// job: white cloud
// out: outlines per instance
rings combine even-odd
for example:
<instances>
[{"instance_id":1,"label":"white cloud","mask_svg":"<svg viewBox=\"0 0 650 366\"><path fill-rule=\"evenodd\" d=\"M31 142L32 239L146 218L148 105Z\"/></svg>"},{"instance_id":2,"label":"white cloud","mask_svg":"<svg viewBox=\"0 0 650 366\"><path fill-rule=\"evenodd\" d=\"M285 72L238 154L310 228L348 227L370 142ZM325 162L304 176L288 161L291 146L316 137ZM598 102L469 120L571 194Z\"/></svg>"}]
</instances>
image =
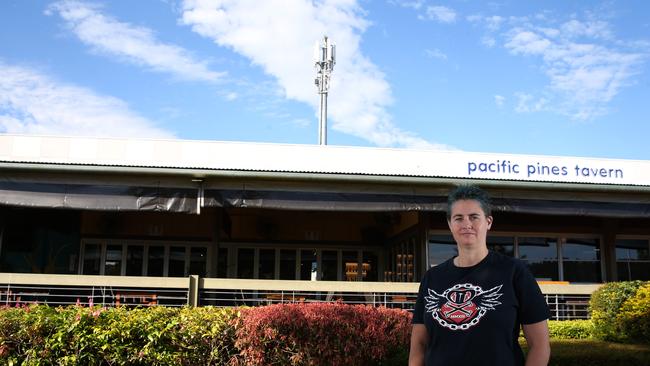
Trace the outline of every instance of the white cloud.
<instances>
[{"instance_id":1,"label":"white cloud","mask_svg":"<svg viewBox=\"0 0 650 366\"><path fill-rule=\"evenodd\" d=\"M393 4L408 8L411 8L417 10L421 8L424 5L425 1L423 0L390 0L389 2Z\"/></svg>"},{"instance_id":2,"label":"white cloud","mask_svg":"<svg viewBox=\"0 0 650 366\"><path fill-rule=\"evenodd\" d=\"M173 138L173 134L157 127L152 122L130 110L126 102L113 97L99 95L87 89L57 82L39 72L20 66L9 65L0 61L0 131L4 133L14 133L122 137Z\"/></svg>"},{"instance_id":3,"label":"white cloud","mask_svg":"<svg viewBox=\"0 0 650 366\"><path fill-rule=\"evenodd\" d=\"M546 75L549 81L544 91L545 97L534 102L532 95L524 93L518 95L519 102L515 110L519 112L531 112L546 110L566 115L577 120L589 120L607 112L607 104L627 85L633 83L633 76L637 74L639 65L648 58L648 47L642 42L623 41L616 39L608 22L594 18L592 14L587 15L588 20L582 21L575 16L563 23L551 14L538 14L530 17L508 17L475 15L467 17L468 21L485 26L486 32L481 41L486 47L493 47L499 42L513 55L519 55L531 58L539 58L540 71Z\"/></svg>"},{"instance_id":4,"label":"white cloud","mask_svg":"<svg viewBox=\"0 0 650 366\"><path fill-rule=\"evenodd\" d=\"M225 99L228 101L233 101L237 99L238 98L238 94L235 92L229 92L225 95Z\"/></svg>"},{"instance_id":5,"label":"white cloud","mask_svg":"<svg viewBox=\"0 0 650 366\"><path fill-rule=\"evenodd\" d=\"M437 6L428 6L424 16L426 19L433 20L443 23L454 23L456 20L456 12L452 9L448 7L436 5Z\"/></svg>"},{"instance_id":6,"label":"white cloud","mask_svg":"<svg viewBox=\"0 0 650 366\"><path fill-rule=\"evenodd\" d=\"M492 48L496 45L496 41L493 37L485 36L481 38L481 44L482 44L488 48Z\"/></svg>"},{"instance_id":7,"label":"white cloud","mask_svg":"<svg viewBox=\"0 0 650 366\"><path fill-rule=\"evenodd\" d=\"M494 99L495 103L499 108L503 106L504 103L506 98L500 95L494 95Z\"/></svg>"},{"instance_id":8,"label":"white cloud","mask_svg":"<svg viewBox=\"0 0 650 366\"><path fill-rule=\"evenodd\" d=\"M438 49L432 49L434 50L426 49L425 48L425 53L428 57L443 60L447 60L447 55Z\"/></svg>"},{"instance_id":9,"label":"white cloud","mask_svg":"<svg viewBox=\"0 0 650 366\"><path fill-rule=\"evenodd\" d=\"M275 78L285 97L309 104L317 111L319 100L314 84L315 72L312 58L314 45L326 34L337 44L337 63L334 69L329 97L328 110L332 123L330 127L338 131L360 137L380 146L439 147L395 126L386 109L392 101L390 86L382 73L360 50L361 34L369 25L362 10L353 0L342 1L338 0L315 2L304 0L247 1L239 0L207 1L197 0L186 0L183 4L182 22L199 34L250 59L253 63Z\"/></svg>"},{"instance_id":10,"label":"white cloud","mask_svg":"<svg viewBox=\"0 0 650 366\"><path fill-rule=\"evenodd\" d=\"M539 112L545 110L547 106L548 101L544 98L538 98L536 101L534 96L526 93L518 92L514 94L518 100L517 105L514 110L519 113L524 113Z\"/></svg>"},{"instance_id":11,"label":"white cloud","mask_svg":"<svg viewBox=\"0 0 650 366\"><path fill-rule=\"evenodd\" d=\"M154 71L169 73L181 79L214 82L220 79L225 73L210 70L206 62L197 60L184 48L157 40L153 31L147 28L122 22L102 13L100 6L71 0L55 2L47 8L46 14L50 15L56 13L64 20L66 25L82 42L91 47L94 51L119 58L120 60L146 67Z\"/></svg>"}]
</instances>

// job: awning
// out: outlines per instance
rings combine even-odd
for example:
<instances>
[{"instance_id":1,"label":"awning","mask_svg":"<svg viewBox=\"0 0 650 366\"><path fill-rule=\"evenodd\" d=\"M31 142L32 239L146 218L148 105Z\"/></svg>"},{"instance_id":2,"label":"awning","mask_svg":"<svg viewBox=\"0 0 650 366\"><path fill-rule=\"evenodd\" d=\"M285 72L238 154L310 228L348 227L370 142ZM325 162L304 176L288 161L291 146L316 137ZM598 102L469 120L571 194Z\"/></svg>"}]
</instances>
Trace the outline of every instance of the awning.
<instances>
[{"instance_id":1,"label":"awning","mask_svg":"<svg viewBox=\"0 0 650 366\"><path fill-rule=\"evenodd\" d=\"M221 189L211 188L202 192L200 188L122 184L71 184L59 182L36 182L0 178L0 205L48 208L61 208L116 211L154 211L188 213L198 214L201 207L250 208L287 210L381 212L414 211L445 212L446 208L446 196L440 195L374 193L364 192L328 192L310 191ZM581 216L621 218L650 218L650 202L646 200L637 202L599 201L593 199L581 200L577 197L569 200L509 198L502 195L493 201L495 211L545 215Z\"/></svg>"},{"instance_id":2,"label":"awning","mask_svg":"<svg viewBox=\"0 0 650 366\"><path fill-rule=\"evenodd\" d=\"M356 193L306 192L271 191L259 190L211 190L205 190L204 207L233 207L290 210L347 211L425 211L442 212L446 211L446 196L401 195ZM650 218L650 203L609 202L599 201L523 199L495 198L493 204L495 211L545 215L580 216L623 218Z\"/></svg>"},{"instance_id":3,"label":"awning","mask_svg":"<svg viewBox=\"0 0 650 366\"><path fill-rule=\"evenodd\" d=\"M197 189L142 186L108 185L74 184L29 182L0 179L0 204L5 205L29 207L56 208L120 211L156 211L197 213Z\"/></svg>"}]
</instances>

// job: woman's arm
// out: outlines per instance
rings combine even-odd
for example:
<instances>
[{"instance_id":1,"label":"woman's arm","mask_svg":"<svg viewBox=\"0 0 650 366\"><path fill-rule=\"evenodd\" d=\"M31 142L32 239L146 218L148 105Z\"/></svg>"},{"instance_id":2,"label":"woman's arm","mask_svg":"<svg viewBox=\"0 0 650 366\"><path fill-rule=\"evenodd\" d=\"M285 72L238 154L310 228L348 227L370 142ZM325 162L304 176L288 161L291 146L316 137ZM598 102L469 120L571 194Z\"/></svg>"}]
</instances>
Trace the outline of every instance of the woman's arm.
<instances>
[{"instance_id":1,"label":"woman's arm","mask_svg":"<svg viewBox=\"0 0 650 366\"><path fill-rule=\"evenodd\" d=\"M539 322L531 324L524 324L523 327L524 335L528 345L528 352L526 362L526 366L545 366L548 364L550 356L550 350L549 333L547 319Z\"/></svg>"},{"instance_id":2,"label":"woman's arm","mask_svg":"<svg viewBox=\"0 0 650 366\"><path fill-rule=\"evenodd\" d=\"M412 328L411 340L409 358L409 366L424 366L425 362L425 354L426 348L428 341L428 336L426 328L424 324L414 324Z\"/></svg>"}]
</instances>

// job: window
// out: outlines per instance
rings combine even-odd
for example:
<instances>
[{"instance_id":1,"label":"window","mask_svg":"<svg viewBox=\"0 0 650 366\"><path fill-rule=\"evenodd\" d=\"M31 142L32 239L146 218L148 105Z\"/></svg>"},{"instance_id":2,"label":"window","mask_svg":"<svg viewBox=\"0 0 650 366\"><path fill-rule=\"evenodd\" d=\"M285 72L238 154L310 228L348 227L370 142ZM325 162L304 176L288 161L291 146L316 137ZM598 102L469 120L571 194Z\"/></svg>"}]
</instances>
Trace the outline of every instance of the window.
<instances>
[{"instance_id":1,"label":"window","mask_svg":"<svg viewBox=\"0 0 650 366\"><path fill-rule=\"evenodd\" d=\"M600 258L600 242L596 239L572 239L568 238L562 245L562 249L563 269L564 273L563 277L564 281L593 283L602 282Z\"/></svg>"},{"instance_id":2,"label":"window","mask_svg":"<svg viewBox=\"0 0 650 366\"><path fill-rule=\"evenodd\" d=\"M376 253L367 251L363 251L362 270L362 281L378 281L378 258ZM412 276L413 272L412 267L407 273ZM412 278L407 278L408 281L412 281ZM411 262L411 266L413 265Z\"/></svg>"},{"instance_id":3,"label":"window","mask_svg":"<svg viewBox=\"0 0 650 366\"><path fill-rule=\"evenodd\" d=\"M175 246L170 248L169 255L169 260L168 277L186 277L185 268L185 254L186 252L185 247Z\"/></svg>"},{"instance_id":4,"label":"window","mask_svg":"<svg viewBox=\"0 0 650 366\"><path fill-rule=\"evenodd\" d=\"M259 272L258 279L274 279L275 275L275 249L260 249L259 259L259 263L258 272Z\"/></svg>"},{"instance_id":5,"label":"window","mask_svg":"<svg viewBox=\"0 0 650 366\"><path fill-rule=\"evenodd\" d=\"M82 252L80 273L90 275L115 275L165 277L184 277L190 274L194 274L206 277L209 266L209 249L208 244L160 243L160 241L98 240L82 240Z\"/></svg>"},{"instance_id":6,"label":"window","mask_svg":"<svg viewBox=\"0 0 650 366\"><path fill-rule=\"evenodd\" d=\"M127 247L126 270L126 276L141 276L143 271L144 246L130 245Z\"/></svg>"},{"instance_id":7,"label":"window","mask_svg":"<svg viewBox=\"0 0 650 366\"><path fill-rule=\"evenodd\" d=\"M359 260L357 251L342 251L342 265L343 263L342 272L342 278L348 281L357 281L359 277Z\"/></svg>"},{"instance_id":8,"label":"window","mask_svg":"<svg viewBox=\"0 0 650 366\"><path fill-rule=\"evenodd\" d=\"M296 250L292 249L280 249L280 280L296 280Z\"/></svg>"},{"instance_id":9,"label":"window","mask_svg":"<svg viewBox=\"0 0 650 366\"><path fill-rule=\"evenodd\" d=\"M148 257L147 262L148 260L147 275L149 276L160 277L164 276L165 249L163 246L149 246Z\"/></svg>"},{"instance_id":10,"label":"window","mask_svg":"<svg viewBox=\"0 0 650 366\"><path fill-rule=\"evenodd\" d=\"M84 249L83 268L82 274L87 275L100 275L101 253L101 249L100 245L96 244L87 244Z\"/></svg>"},{"instance_id":11,"label":"window","mask_svg":"<svg viewBox=\"0 0 650 366\"><path fill-rule=\"evenodd\" d=\"M430 237L428 243L428 247L429 265L434 266L438 265L455 256L459 254L458 253L456 243L451 235L435 235Z\"/></svg>"},{"instance_id":12,"label":"window","mask_svg":"<svg viewBox=\"0 0 650 366\"><path fill-rule=\"evenodd\" d=\"M122 245L108 245L106 251L106 256L104 272L105 275L119 276L121 275L122 261Z\"/></svg>"},{"instance_id":13,"label":"window","mask_svg":"<svg viewBox=\"0 0 650 366\"><path fill-rule=\"evenodd\" d=\"M514 237L490 236L488 236L487 241L487 245L488 249L507 256L511 257L515 257L515 252Z\"/></svg>"},{"instance_id":14,"label":"window","mask_svg":"<svg viewBox=\"0 0 650 366\"><path fill-rule=\"evenodd\" d=\"M636 280L650 280L650 247L648 239L616 239L616 260L618 281Z\"/></svg>"},{"instance_id":15,"label":"window","mask_svg":"<svg viewBox=\"0 0 650 366\"><path fill-rule=\"evenodd\" d=\"M301 249L300 251L301 255L300 260L300 280L309 280L313 281L317 280L318 265L317 258L317 253L315 249Z\"/></svg>"},{"instance_id":16,"label":"window","mask_svg":"<svg viewBox=\"0 0 650 366\"><path fill-rule=\"evenodd\" d=\"M254 263L255 257L254 255L255 249L249 248L239 248L238 252L237 263L237 278L250 279L254 278Z\"/></svg>"},{"instance_id":17,"label":"window","mask_svg":"<svg viewBox=\"0 0 650 366\"><path fill-rule=\"evenodd\" d=\"M197 275L205 278L206 273L207 261L207 248L203 247L191 247L190 252L189 275Z\"/></svg>"},{"instance_id":18,"label":"window","mask_svg":"<svg viewBox=\"0 0 650 366\"><path fill-rule=\"evenodd\" d=\"M226 248L219 248L218 250L217 263L217 277L220 278L227 278L228 276L228 249Z\"/></svg>"},{"instance_id":19,"label":"window","mask_svg":"<svg viewBox=\"0 0 650 366\"><path fill-rule=\"evenodd\" d=\"M338 278L338 252L334 250L322 250L322 257L321 261L322 265L322 270L321 279L327 281L336 281Z\"/></svg>"},{"instance_id":20,"label":"window","mask_svg":"<svg viewBox=\"0 0 650 366\"><path fill-rule=\"evenodd\" d=\"M557 240L553 238L518 237L519 258L527 264L535 277L539 280L559 280L557 248Z\"/></svg>"}]
</instances>

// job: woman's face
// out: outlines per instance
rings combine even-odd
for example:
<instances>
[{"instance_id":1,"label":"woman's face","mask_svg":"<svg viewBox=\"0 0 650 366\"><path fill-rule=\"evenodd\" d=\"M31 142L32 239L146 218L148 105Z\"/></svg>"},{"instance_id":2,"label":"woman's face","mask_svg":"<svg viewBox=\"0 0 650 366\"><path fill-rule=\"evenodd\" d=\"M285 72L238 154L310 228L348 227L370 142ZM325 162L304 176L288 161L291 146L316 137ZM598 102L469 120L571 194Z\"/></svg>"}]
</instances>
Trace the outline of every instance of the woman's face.
<instances>
[{"instance_id":1,"label":"woman's face","mask_svg":"<svg viewBox=\"0 0 650 366\"><path fill-rule=\"evenodd\" d=\"M448 222L449 227L456 242L460 246L468 249L486 246L486 241L487 231L491 228L492 220L492 216L486 216L478 201L472 200L458 200L452 206L451 213L451 217Z\"/></svg>"}]
</instances>

